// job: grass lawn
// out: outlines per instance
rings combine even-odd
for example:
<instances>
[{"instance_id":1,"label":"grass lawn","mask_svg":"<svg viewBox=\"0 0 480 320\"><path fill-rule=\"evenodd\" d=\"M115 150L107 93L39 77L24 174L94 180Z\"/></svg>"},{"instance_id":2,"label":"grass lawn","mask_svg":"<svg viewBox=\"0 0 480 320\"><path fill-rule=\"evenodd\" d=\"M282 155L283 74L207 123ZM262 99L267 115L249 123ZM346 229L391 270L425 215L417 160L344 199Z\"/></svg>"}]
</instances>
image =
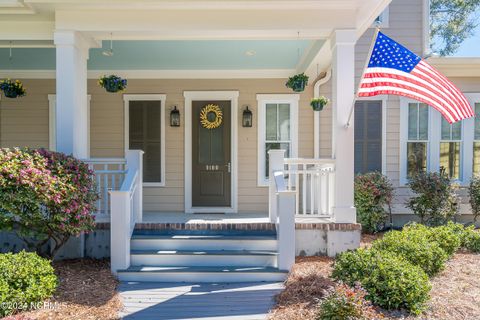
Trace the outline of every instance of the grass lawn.
<instances>
[{"instance_id":1,"label":"grass lawn","mask_svg":"<svg viewBox=\"0 0 480 320\"><path fill-rule=\"evenodd\" d=\"M467 320L480 319L480 254L475 254L464 252L458 252L452 259L448 261L445 270L431 280L432 285L431 298L428 304L428 310L423 314L417 317L412 316L399 312L388 313L377 308L377 313L371 315L370 319L410 319ZM277 305L271 312L269 320L314 320L317 312L318 302L326 295L326 290L336 284L330 277L334 259L326 257L298 257L296 263L287 280L285 290L277 296ZM378 236L364 236L361 246L366 246Z\"/></svg>"},{"instance_id":2,"label":"grass lawn","mask_svg":"<svg viewBox=\"0 0 480 320\"><path fill-rule=\"evenodd\" d=\"M9 319L25 320L36 319L45 320L49 319L94 320L101 320L118 319L117 313L122 306L119 296L116 291L117 281L111 274L108 260L101 260L79 259L54 262L54 267L59 279L59 286L54 296L49 302L50 308L40 309L33 311L21 313Z\"/></svg>"}]
</instances>

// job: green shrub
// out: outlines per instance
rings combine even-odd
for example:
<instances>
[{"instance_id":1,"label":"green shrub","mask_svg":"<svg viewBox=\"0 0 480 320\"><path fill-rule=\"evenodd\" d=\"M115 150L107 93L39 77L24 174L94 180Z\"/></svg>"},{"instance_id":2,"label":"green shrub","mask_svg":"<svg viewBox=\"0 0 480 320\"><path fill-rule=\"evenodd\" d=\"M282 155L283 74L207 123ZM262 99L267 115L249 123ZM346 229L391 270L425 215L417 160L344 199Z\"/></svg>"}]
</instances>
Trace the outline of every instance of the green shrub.
<instances>
[{"instance_id":1,"label":"green shrub","mask_svg":"<svg viewBox=\"0 0 480 320\"><path fill-rule=\"evenodd\" d=\"M471 227L465 228L463 242L463 247L468 250L476 253L480 253L480 232L476 231L475 231L473 226L469 226Z\"/></svg>"},{"instance_id":2,"label":"green shrub","mask_svg":"<svg viewBox=\"0 0 480 320\"><path fill-rule=\"evenodd\" d=\"M358 175L355 178L354 193L354 199L358 220L362 225L362 230L367 233L373 233L379 231L385 223L388 213L385 209L386 207L390 208L394 190L392 185L387 177L378 172L366 173L368 174Z\"/></svg>"},{"instance_id":3,"label":"green shrub","mask_svg":"<svg viewBox=\"0 0 480 320\"><path fill-rule=\"evenodd\" d=\"M366 292L363 288L359 287L352 288L344 284L341 284L333 289L321 302L319 306L319 311L316 318L318 320L334 320L357 319L366 319L369 314L373 313L373 309L370 303L366 299L365 301Z\"/></svg>"},{"instance_id":4,"label":"green shrub","mask_svg":"<svg viewBox=\"0 0 480 320\"><path fill-rule=\"evenodd\" d=\"M33 307L32 304L39 303L52 296L57 286L57 279L49 260L40 257L34 253L28 253L23 251L17 254L10 253L0 254L0 304L3 308L0 308L0 315L4 316L12 313L19 309L29 309Z\"/></svg>"},{"instance_id":5,"label":"green shrub","mask_svg":"<svg viewBox=\"0 0 480 320\"><path fill-rule=\"evenodd\" d=\"M412 264L402 257L391 252L383 251L372 249L360 249L353 251L349 251L341 254L337 259L334 266L333 275L335 279L343 281L349 285L353 285L358 281L368 292L367 298L375 304L388 309L399 309L404 308L413 313L418 314L424 309L426 301L429 299L429 292L431 288L427 274L419 267Z\"/></svg>"},{"instance_id":6,"label":"green shrub","mask_svg":"<svg viewBox=\"0 0 480 320\"><path fill-rule=\"evenodd\" d=\"M430 276L433 276L443 269L448 256L446 252L441 248L439 244L430 238L430 229L411 228L404 231L392 231L385 234L383 238L378 240L373 243L373 248L394 253L402 256L411 263L420 267Z\"/></svg>"},{"instance_id":7,"label":"green shrub","mask_svg":"<svg viewBox=\"0 0 480 320\"><path fill-rule=\"evenodd\" d=\"M450 222L446 225L433 228L430 229L429 238L434 241L446 252L449 257L453 256L457 250L461 247L462 243L462 236L463 230L463 225Z\"/></svg>"},{"instance_id":8,"label":"green shrub","mask_svg":"<svg viewBox=\"0 0 480 320\"><path fill-rule=\"evenodd\" d=\"M410 179L408 185L417 196L411 198L407 203L407 207L411 209L420 219L421 223L433 226L443 225L452 219L458 210L458 205L457 196L455 192L456 186L452 184L450 179L443 169L440 173L434 172L419 172Z\"/></svg>"},{"instance_id":9,"label":"green shrub","mask_svg":"<svg viewBox=\"0 0 480 320\"><path fill-rule=\"evenodd\" d=\"M473 218L474 216L473 222L475 223L480 215L480 176L473 176L470 182L468 192L469 190L469 200L472 210Z\"/></svg>"}]
</instances>

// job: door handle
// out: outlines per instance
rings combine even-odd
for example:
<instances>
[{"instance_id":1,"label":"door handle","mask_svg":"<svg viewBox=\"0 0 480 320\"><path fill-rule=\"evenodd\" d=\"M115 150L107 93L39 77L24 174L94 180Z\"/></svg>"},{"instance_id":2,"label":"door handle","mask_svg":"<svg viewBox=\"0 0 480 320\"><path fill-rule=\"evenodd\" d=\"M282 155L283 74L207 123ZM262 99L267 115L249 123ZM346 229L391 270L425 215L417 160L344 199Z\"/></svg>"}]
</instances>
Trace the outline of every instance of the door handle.
<instances>
[{"instance_id":1,"label":"door handle","mask_svg":"<svg viewBox=\"0 0 480 320\"><path fill-rule=\"evenodd\" d=\"M230 173L231 171L231 163L230 162L226 165L225 165L227 168L227 172Z\"/></svg>"}]
</instances>

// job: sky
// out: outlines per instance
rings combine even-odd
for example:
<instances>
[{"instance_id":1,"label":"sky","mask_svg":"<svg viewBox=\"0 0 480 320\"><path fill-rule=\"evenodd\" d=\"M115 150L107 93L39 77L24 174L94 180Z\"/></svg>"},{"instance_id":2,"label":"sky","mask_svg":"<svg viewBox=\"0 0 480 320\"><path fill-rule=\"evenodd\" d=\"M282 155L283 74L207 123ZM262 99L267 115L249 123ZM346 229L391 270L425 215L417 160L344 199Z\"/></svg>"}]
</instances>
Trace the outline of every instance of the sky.
<instances>
[{"instance_id":1,"label":"sky","mask_svg":"<svg viewBox=\"0 0 480 320\"><path fill-rule=\"evenodd\" d=\"M476 28L473 36L465 40L461 45L459 49L453 56L458 57L480 57L480 23ZM478 17L480 17L480 9L475 13L473 14L477 16Z\"/></svg>"}]
</instances>

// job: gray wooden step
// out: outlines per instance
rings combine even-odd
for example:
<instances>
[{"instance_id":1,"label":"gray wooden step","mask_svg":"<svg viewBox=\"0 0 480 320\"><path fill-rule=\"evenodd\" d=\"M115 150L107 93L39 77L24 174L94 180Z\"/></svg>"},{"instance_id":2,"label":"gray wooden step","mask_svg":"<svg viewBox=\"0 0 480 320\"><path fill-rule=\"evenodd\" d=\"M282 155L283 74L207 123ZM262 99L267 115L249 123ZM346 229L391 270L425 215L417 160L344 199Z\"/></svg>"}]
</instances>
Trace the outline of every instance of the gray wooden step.
<instances>
[{"instance_id":1,"label":"gray wooden step","mask_svg":"<svg viewBox=\"0 0 480 320\"><path fill-rule=\"evenodd\" d=\"M118 276L121 281L170 282L196 282L207 283L216 282L220 283L231 282L277 282L285 280L287 272L276 269L278 268L253 266L251 267L224 267L220 266L214 267L173 266L169 267L159 266L132 266L127 269L118 271Z\"/></svg>"},{"instance_id":2,"label":"gray wooden step","mask_svg":"<svg viewBox=\"0 0 480 320\"><path fill-rule=\"evenodd\" d=\"M220 250L268 250L273 251L277 250L277 240L275 235L217 235L213 234L207 235L182 235L178 234L168 235L144 234L133 234L131 240L131 250L138 250Z\"/></svg>"},{"instance_id":3,"label":"gray wooden step","mask_svg":"<svg viewBox=\"0 0 480 320\"><path fill-rule=\"evenodd\" d=\"M237 266L266 266L277 267L277 252L269 250L131 250L131 265L158 266Z\"/></svg>"}]
</instances>

